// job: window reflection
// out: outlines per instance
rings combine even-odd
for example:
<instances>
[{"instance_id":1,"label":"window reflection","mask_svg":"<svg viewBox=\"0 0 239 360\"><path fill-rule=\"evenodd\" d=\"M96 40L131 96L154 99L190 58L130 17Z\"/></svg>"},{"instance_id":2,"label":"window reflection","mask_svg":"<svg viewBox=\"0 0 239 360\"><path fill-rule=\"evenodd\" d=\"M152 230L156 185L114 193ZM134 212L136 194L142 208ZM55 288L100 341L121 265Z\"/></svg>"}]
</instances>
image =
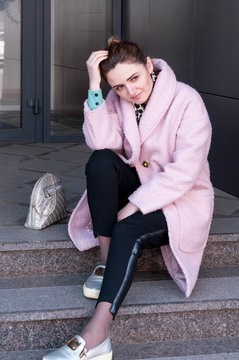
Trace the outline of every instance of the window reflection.
<instances>
[{"instance_id":1,"label":"window reflection","mask_svg":"<svg viewBox=\"0 0 239 360\"><path fill-rule=\"evenodd\" d=\"M88 84L88 76L85 63L91 51L105 47L106 29L106 13L109 7L109 1L103 0L52 0L51 3L51 135L76 135L82 132L83 112L83 103L87 96Z\"/></svg>"},{"instance_id":2,"label":"window reflection","mask_svg":"<svg viewBox=\"0 0 239 360\"><path fill-rule=\"evenodd\" d=\"M21 0L0 0L0 129L18 128L21 126L20 115L20 80L21 76L20 72L21 42Z\"/></svg>"}]
</instances>

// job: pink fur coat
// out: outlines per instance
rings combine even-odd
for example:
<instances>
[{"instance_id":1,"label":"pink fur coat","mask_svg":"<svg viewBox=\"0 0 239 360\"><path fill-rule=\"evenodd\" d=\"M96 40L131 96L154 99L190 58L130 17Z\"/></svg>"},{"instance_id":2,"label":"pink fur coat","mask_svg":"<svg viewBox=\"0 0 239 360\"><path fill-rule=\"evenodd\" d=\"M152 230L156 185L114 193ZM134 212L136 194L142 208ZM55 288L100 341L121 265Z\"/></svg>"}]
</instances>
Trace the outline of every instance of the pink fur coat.
<instances>
[{"instance_id":1,"label":"pink fur coat","mask_svg":"<svg viewBox=\"0 0 239 360\"><path fill-rule=\"evenodd\" d=\"M160 71L152 93L138 126L137 126L134 108L132 104L122 99L112 90L108 94L107 98L100 107L92 111L85 101L85 118L83 129L87 145L93 150L107 148L115 150L126 164L136 167L141 182L141 186L129 196L129 200L139 208L144 215L162 208L167 221L170 245L161 247L162 254L169 273L188 298L196 283L204 249L207 242L213 211L214 196L213 189L210 179L209 167L207 159L211 138L211 126L205 106L199 94L193 88L176 80L174 72L163 59L153 59L155 71ZM94 238L91 225L91 219L85 192L73 213L69 222L69 233L72 240L78 249L84 250L98 245L98 240ZM142 166L143 160L149 163L148 167Z\"/></svg>"}]
</instances>

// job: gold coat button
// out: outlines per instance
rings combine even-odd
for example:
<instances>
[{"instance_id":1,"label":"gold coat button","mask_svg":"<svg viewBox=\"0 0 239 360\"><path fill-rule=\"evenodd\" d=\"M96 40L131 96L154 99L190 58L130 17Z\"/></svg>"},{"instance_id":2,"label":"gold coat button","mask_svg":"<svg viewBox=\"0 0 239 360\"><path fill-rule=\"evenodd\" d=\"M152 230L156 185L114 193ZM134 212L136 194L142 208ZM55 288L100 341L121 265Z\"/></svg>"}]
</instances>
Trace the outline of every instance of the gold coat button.
<instances>
[{"instance_id":1,"label":"gold coat button","mask_svg":"<svg viewBox=\"0 0 239 360\"><path fill-rule=\"evenodd\" d=\"M142 164L144 167L148 168L150 164L148 161L143 161Z\"/></svg>"}]
</instances>

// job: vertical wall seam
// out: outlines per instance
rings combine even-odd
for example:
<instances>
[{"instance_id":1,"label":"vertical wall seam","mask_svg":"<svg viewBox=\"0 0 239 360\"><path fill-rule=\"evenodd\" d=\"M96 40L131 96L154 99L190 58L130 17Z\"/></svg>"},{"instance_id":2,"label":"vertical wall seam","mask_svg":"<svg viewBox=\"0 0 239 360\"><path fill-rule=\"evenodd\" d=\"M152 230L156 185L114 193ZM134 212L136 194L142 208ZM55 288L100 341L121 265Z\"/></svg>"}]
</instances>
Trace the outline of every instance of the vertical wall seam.
<instances>
[{"instance_id":1,"label":"vertical wall seam","mask_svg":"<svg viewBox=\"0 0 239 360\"><path fill-rule=\"evenodd\" d=\"M194 68L194 43L195 39L194 35L195 29L195 1L197 0L193 0L192 3L192 14L191 31L191 42L190 63L190 85L193 86L194 84L193 72Z\"/></svg>"}]
</instances>

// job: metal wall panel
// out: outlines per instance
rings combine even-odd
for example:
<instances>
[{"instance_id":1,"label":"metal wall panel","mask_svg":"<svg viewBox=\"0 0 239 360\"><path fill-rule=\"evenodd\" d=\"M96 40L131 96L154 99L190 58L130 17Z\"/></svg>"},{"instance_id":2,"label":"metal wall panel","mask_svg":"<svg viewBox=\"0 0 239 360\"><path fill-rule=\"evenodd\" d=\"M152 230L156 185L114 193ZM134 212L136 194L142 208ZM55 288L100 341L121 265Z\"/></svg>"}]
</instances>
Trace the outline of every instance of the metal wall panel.
<instances>
[{"instance_id":1,"label":"metal wall panel","mask_svg":"<svg viewBox=\"0 0 239 360\"><path fill-rule=\"evenodd\" d=\"M141 46L148 54L150 50L150 46L149 41L151 28L150 23L150 1L146 0L124 0L123 3L123 37L128 40L135 42Z\"/></svg>"},{"instance_id":2,"label":"metal wall panel","mask_svg":"<svg viewBox=\"0 0 239 360\"><path fill-rule=\"evenodd\" d=\"M124 37L140 44L151 57L157 57L162 58L167 61L174 70L178 79L187 83L191 83L191 59L192 37L192 20L193 2L190 0L132 0L124 1L124 14L123 23Z\"/></svg>"},{"instance_id":3,"label":"metal wall panel","mask_svg":"<svg viewBox=\"0 0 239 360\"><path fill-rule=\"evenodd\" d=\"M239 59L239 23L238 19L239 13L239 0L195 0L194 19L194 47L193 51L194 55L193 64L193 85L202 91L214 94L222 95L239 99L239 73L238 69Z\"/></svg>"},{"instance_id":4,"label":"metal wall panel","mask_svg":"<svg viewBox=\"0 0 239 360\"><path fill-rule=\"evenodd\" d=\"M238 69L239 59L239 23L238 19L239 9L239 0L123 0L123 33L124 37L141 44L151 57L160 57L166 60L175 72L178 79L192 85L197 90L208 94L202 94L209 112L213 128L213 136L210 154L210 161L213 185L239 197L238 188L239 179L238 174L239 152L238 139L239 127L238 123L239 111L239 86L239 73Z\"/></svg>"},{"instance_id":5,"label":"metal wall panel","mask_svg":"<svg viewBox=\"0 0 239 360\"><path fill-rule=\"evenodd\" d=\"M239 197L239 174L238 170L239 152L239 144L238 140L239 128L238 116L239 112L239 100L232 99L206 94L201 94L204 100L210 116L213 130L212 142L209 159L211 171L211 178L214 186Z\"/></svg>"},{"instance_id":6,"label":"metal wall panel","mask_svg":"<svg viewBox=\"0 0 239 360\"><path fill-rule=\"evenodd\" d=\"M161 57L166 60L176 73L178 80L191 84L191 58L192 36L192 22L193 2L190 0L151 0L150 38L150 50L153 57Z\"/></svg>"}]
</instances>

